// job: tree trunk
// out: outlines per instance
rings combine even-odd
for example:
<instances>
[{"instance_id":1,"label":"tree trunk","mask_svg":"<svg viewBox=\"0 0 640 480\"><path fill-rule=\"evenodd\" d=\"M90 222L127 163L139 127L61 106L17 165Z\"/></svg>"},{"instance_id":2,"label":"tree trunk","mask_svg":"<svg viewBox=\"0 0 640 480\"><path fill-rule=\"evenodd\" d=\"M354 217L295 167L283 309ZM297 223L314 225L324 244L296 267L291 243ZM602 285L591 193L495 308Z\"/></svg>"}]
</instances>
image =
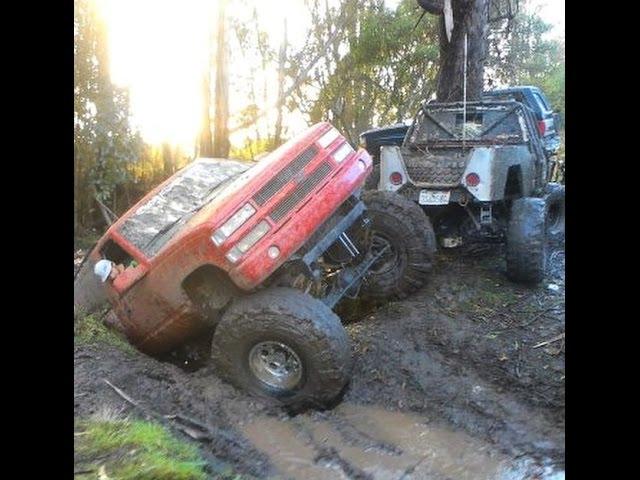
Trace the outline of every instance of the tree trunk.
<instances>
[{"instance_id":1,"label":"tree trunk","mask_svg":"<svg viewBox=\"0 0 640 480\"><path fill-rule=\"evenodd\" d=\"M283 43L281 46L279 54L278 83L278 107L274 139L274 146L279 146L281 143L282 126L284 99L284 74L287 46L287 23L285 17L284 22L284 36Z\"/></svg>"},{"instance_id":2,"label":"tree trunk","mask_svg":"<svg viewBox=\"0 0 640 480\"><path fill-rule=\"evenodd\" d=\"M203 100L202 121L201 130L199 138L198 153L199 157L213 157L213 147L211 131L210 114L210 68L203 78Z\"/></svg>"},{"instance_id":3,"label":"tree trunk","mask_svg":"<svg viewBox=\"0 0 640 480\"><path fill-rule=\"evenodd\" d=\"M216 59L215 104L214 125L213 153L215 157L226 158L228 157L230 145L229 140L228 119L229 115L228 108L228 100L227 53L225 35L226 4L228 0L220 0L219 3L217 32Z\"/></svg>"},{"instance_id":4,"label":"tree trunk","mask_svg":"<svg viewBox=\"0 0 640 480\"><path fill-rule=\"evenodd\" d=\"M74 238L76 238L79 232L79 215L81 203L80 202L80 161L78 157L77 146L74 143Z\"/></svg>"},{"instance_id":5,"label":"tree trunk","mask_svg":"<svg viewBox=\"0 0 640 480\"><path fill-rule=\"evenodd\" d=\"M484 64L487 48L487 37L489 0L451 0L453 12L453 28L450 41L448 41L445 26L445 15L440 16L440 67L437 91L437 100L441 102L463 101L465 32L467 36L467 53L466 92L467 101L480 100L483 91Z\"/></svg>"},{"instance_id":6,"label":"tree trunk","mask_svg":"<svg viewBox=\"0 0 640 480\"><path fill-rule=\"evenodd\" d=\"M441 14L443 10L444 0L417 0L420 7L421 7L429 13L437 15Z\"/></svg>"},{"instance_id":7,"label":"tree trunk","mask_svg":"<svg viewBox=\"0 0 640 480\"><path fill-rule=\"evenodd\" d=\"M163 142L161 150L162 154L163 165L163 169L164 177L167 177L174 173L174 169L175 161L173 153L173 150L171 146L168 142Z\"/></svg>"}]
</instances>

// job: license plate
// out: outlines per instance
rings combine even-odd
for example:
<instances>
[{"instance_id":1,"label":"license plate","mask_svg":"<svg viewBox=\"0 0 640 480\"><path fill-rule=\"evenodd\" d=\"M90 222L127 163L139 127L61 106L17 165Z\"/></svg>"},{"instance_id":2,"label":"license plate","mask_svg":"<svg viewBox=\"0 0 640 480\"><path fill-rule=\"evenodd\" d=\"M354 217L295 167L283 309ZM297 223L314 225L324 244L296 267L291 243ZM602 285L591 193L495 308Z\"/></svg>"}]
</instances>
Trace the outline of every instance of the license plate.
<instances>
[{"instance_id":1,"label":"license plate","mask_svg":"<svg viewBox=\"0 0 640 480\"><path fill-rule=\"evenodd\" d=\"M450 191L441 191L421 190L419 196L418 202L422 205L445 205L449 203L450 195Z\"/></svg>"}]
</instances>

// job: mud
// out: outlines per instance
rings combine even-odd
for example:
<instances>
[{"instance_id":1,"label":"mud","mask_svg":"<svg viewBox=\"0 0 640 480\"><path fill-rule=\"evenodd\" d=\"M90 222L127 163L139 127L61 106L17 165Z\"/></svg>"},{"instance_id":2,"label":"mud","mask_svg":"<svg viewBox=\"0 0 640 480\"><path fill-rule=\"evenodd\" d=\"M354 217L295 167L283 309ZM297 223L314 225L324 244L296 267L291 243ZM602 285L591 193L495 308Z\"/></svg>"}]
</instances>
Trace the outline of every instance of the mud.
<instances>
[{"instance_id":1,"label":"mud","mask_svg":"<svg viewBox=\"0 0 640 480\"><path fill-rule=\"evenodd\" d=\"M154 256L173 236L168 234L158 238L159 234L166 231L170 232L172 226L180 219L193 212L214 198L214 193L229 179L247 170L250 165L239 162L228 160L199 159L187 166L167 185L154 196L149 199L127 218L120 228L120 233L149 257Z\"/></svg>"},{"instance_id":2,"label":"mud","mask_svg":"<svg viewBox=\"0 0 640 480\"><path fill-rule=\"evenodd\" d=\"M309 411L293 415L248 396L216 378L209 363L195 350L179 352L161 361L139 354L129 354L110 346L75 346L75 414L80 418L109 405L138 416L172 416L165 423L180 435L198 444L213 473L227 462L241 473L259 478L328 479L564 479L564 339L552 340L564 332L564 246L559 242L551 254L550 272L544 283L534 289L515 285L505 278L501 249L470 255L439 255L430 284L409 298L374 309L369 305L347 305L342 308L353 347L355 366L352 381L338 407L323 412ZM176 420L182 416L195 420L201 435L195 435ZM102 380L109 380L140 405L133 407Z\"/></svg>"}]
</instances>

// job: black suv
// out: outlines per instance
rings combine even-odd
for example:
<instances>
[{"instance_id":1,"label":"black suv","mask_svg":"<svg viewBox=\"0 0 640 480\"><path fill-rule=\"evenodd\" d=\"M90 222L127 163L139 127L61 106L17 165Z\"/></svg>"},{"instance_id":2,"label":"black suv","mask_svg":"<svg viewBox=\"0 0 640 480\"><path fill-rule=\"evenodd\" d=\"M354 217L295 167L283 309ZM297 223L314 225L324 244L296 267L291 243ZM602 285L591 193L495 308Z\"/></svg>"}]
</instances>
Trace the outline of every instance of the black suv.
<instances>
[{"instance_id":1,"label":"black suv","mask_svg":"<svg viewBox=\"0 0 640 480\"><path fill-rule=\"evenodd\" d=\"M557 114L553 112L552 108L542 91L538 87L530 86L518 86L488 91L483 94L485 100L501 101L514 100L524 104L532 110L536 119L538 131L541 137L545 151L548 157L556 155L560 146L560 138L558 132L559 123Z\"/></svg>"}]
</instances>

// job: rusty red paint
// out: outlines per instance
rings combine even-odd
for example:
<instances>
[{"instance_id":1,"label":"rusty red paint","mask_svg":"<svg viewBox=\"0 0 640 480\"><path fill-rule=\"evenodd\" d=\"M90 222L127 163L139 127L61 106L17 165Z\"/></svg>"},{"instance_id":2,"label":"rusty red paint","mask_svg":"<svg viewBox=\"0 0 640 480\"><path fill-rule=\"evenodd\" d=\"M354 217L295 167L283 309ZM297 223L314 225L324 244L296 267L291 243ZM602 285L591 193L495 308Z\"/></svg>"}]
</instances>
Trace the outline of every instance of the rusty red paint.
<instances>
[{"instance_id":1,"label":"rusty red paint","mask_svg":"<svg viewBox=\"0 0 640 480\"><path fill-rule=\"evenodd\" d=\"M170 182L175 175L150 192L124 215L108 230L92 253L96 260L100 258L100 250L109 238L120 245L139 265L128 269L113 281L104 284L109 299L120 322L130 341L143 351L157 353L174 347L204 326L204 321L182 287L183 280L198 267L209 264L225 270L237 286L248 291L259 285L308 240L320 225L357 189L363 184L372 167L371 158L363 148L351 154L340 163L335 162L329 155L346 140L341 135L324 149L316 143L319 153L303 170L305 176L324 161L330 161L332 172L310 192L305 199L276 224L267 217L268 211L282 199L291 193L295 186L293 180L260 207L250 198L297 155L311 145L332 128L328 122L321 122L280 147L263 159L257 165L241 175L219 196L201 210L152 258L148 258L119 233L119 228L128 217ZM210 239L211 234L248 201L258 211L218 248ZM258 223L266 217L272 229L260 240L234 265L225 258L226 253ZM272 244L280 248L280 255L274 260L266 252Z\"/></svg>"}]
</instances>

